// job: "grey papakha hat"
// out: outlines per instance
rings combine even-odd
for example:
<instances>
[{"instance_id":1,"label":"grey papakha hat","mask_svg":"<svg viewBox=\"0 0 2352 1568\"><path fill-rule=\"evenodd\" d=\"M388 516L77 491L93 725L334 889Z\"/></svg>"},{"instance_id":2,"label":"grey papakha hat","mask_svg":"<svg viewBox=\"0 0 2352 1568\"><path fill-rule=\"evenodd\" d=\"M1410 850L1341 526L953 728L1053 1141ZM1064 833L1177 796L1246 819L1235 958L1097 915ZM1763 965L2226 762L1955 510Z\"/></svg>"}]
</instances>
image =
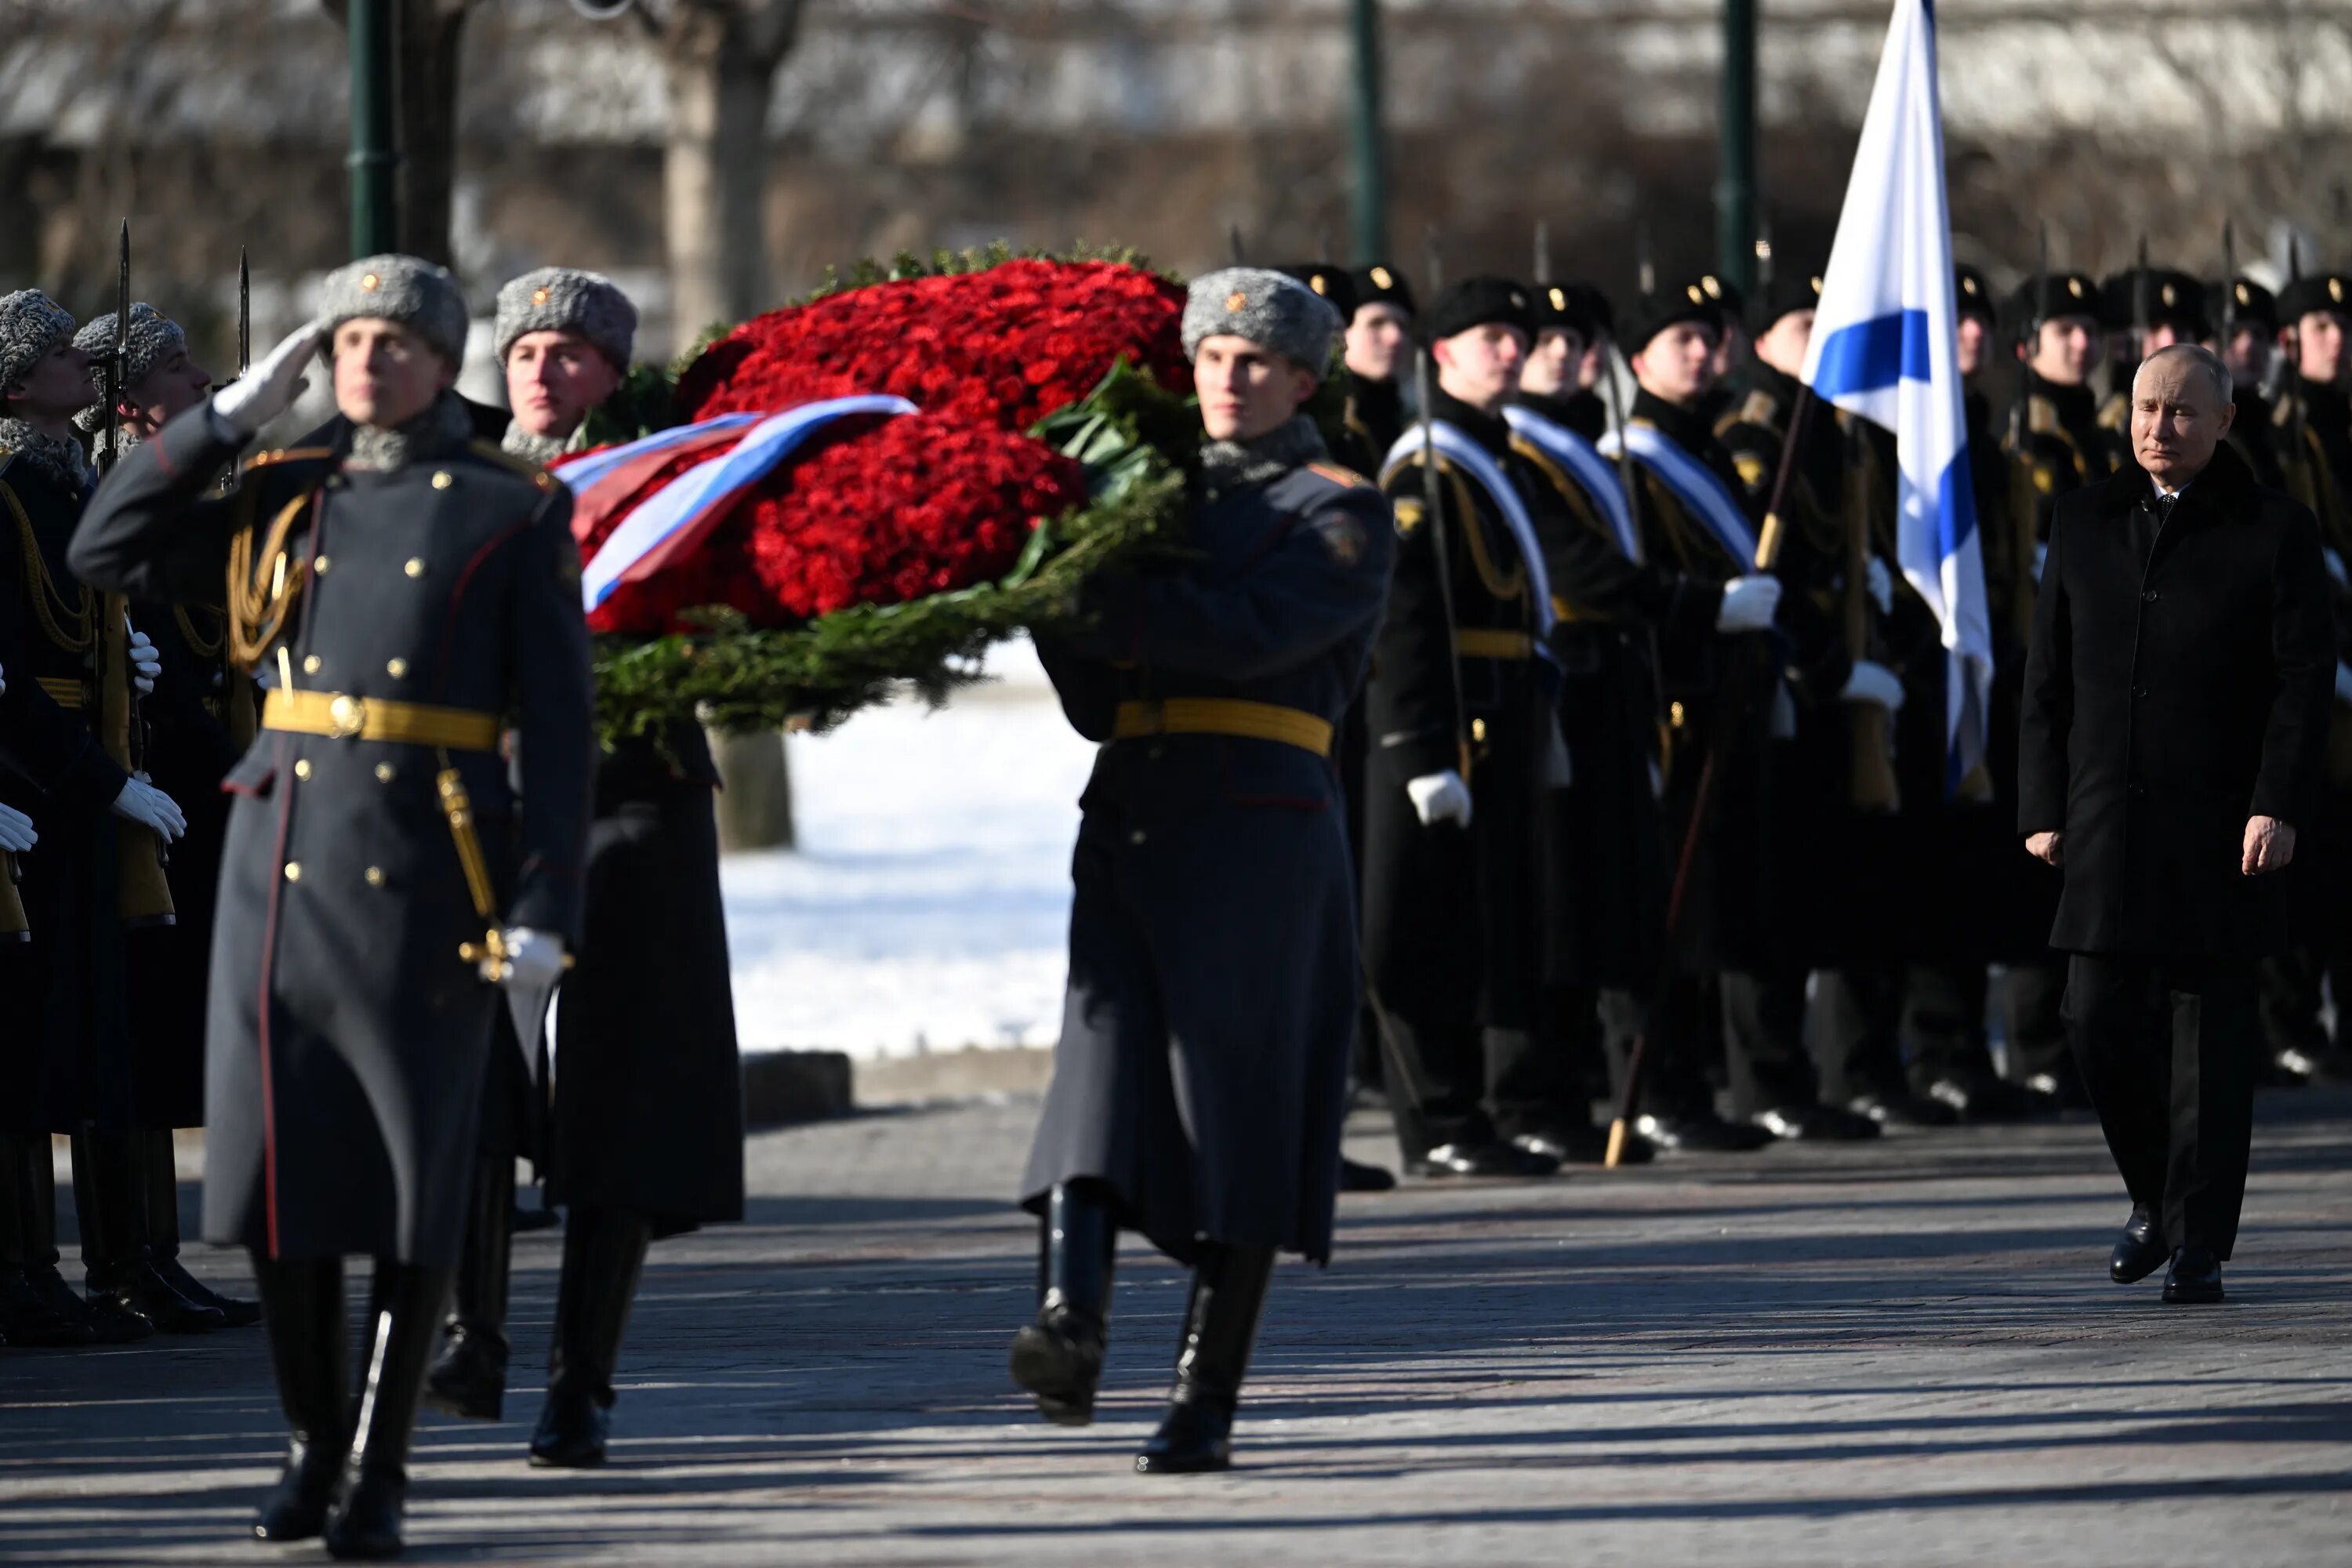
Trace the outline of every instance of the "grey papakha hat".
<instances>
[{"instance_id":1,"label":"grey papakha hat","mask_svg":"<svg viewBox=\"0 0 2352 1568\"><path fill-rule=\"evenodd\" d=\"M72 338L77 324L74 317L38 289L26 289L0 297L0 394L19 383L44 356Z\"/></svg>"},{"instance_id":2,"label":"grey papakha hat","mask_svg":"<svg viewBox=\"0 0 2352 1568\"><path fill-rule=\"evenodd\" d=\"M506 283L496 297L495 355L501 363L518 338L533 331L556 331L574 332L596 348L615 368L625 372L630 363L639 312L625 293L605 276L583 269L551 267L533 270Z\"/></svg>"},{"instance_id":3,"label":"grey papakha hat","mask_svg":"<svg viewBox=\"0 0 2352 1568\"><path fill-rule=\"evenodd\" d=\"M411 330L455 364L463 363L469 321L465 300L452 275L445 268L418 258L385 253L356 260L326 275L315 317L330 336L342 322L360 318L386 319Z\"/></svg>"},{"instance_id":4,"label":"grey papakha hat","mask_svg":"<svg viewBox=\"0 0 2352 1568\"><path fill-rule=\"evenodd\" d=\"M142 380L166 354L187 344L184 330L145 301L131 304L121 384L127 389ZM116 329L115 314L110 311L85 323L74 336L75 344L100 360L113 351ZM104 422L102 366L92 368L93 391L98 400L76 417L75 423L88 433L99 430Z\"/></svg>"},{"instance_id":5,"label":"grey papakha hat","mask_svg":"<svg viewBox=\"0 0 2352 1568\"><path fill-rule=\"evenodd\" d=\"M1192 282L1181 319L1181 342L1188 360L1195 357L1202 339L1218 335L1240 336L1319 374L1327 369L1334 336L1346 326L1329 301L1288 275L1265 268L1234 267L1210 273Z\"/></svg>"}]
</instances>

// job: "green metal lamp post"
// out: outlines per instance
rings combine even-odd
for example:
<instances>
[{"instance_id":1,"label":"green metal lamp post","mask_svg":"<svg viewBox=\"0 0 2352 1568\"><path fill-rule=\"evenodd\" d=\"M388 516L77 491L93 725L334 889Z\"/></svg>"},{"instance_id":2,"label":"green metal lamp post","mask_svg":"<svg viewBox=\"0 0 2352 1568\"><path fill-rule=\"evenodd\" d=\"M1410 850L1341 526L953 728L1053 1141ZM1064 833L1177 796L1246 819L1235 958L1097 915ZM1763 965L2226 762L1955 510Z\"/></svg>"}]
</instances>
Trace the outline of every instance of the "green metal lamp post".
<instances>
[{"instance_id":1,"label":"green metal lamp post","mask_svg":"<svg viewBox=\"0 0 2352 1568\"><path fill-rule=\"evenodd\" d=\"M395 0L347 0L347 26L351 81L351 145L346 163L351 174L352 256L358 258L398 249L397 153L394 135L395 106L394 30Z\"/></svg>"}]
</instances>

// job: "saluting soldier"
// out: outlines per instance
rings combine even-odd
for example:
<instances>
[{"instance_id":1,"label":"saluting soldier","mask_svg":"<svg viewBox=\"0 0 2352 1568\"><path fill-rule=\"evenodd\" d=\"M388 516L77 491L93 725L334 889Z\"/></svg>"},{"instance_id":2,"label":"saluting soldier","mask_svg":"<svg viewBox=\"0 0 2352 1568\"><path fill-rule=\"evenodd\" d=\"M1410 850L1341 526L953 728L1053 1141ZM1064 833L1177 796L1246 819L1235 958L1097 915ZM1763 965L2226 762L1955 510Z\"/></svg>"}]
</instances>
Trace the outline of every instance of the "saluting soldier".
<instances>
[{"instance_id":1,"label":"saluting soldier","mask_svg":"<svg viewBox=\"0 0 2352 1568\"><path fill-rule=\"evenodd\" d=\"M1054 1423L1089 1422L1103 1355L1117 1231L1132 1228L1194 1273L1169 1412L1135 1464L1151 1473L1224 1469L1240 1389L1277 1251L1328 1259L1348 1057L1359 996L1353 900L1331 744L1334 727L1361 681L1395 547L1388 504L1367 480L1330 464L1314 423L1298 413L1322 374L1339 321L1327 302L1282 273L1232 268L1194 281L1181 320L1206 432L1188 538L1197 557L1177 567L1094 580L1084 592L1088 628L1039 638L1039 650L1074 728L1103 746L1086 794L1076 856L1068 1000L1052 1083L1023 1184L1024 1205L1041 1216L1040 1311L1012 1345L1011 1374Z\"/></svg>"},{"instance_id":2,"label":"saluting soldier","mask_svg":"<svg viewBox=\"0 0 2352 1568\"><path fill-rule=\"evenodd\" d=\"M219 784L256 733L258 699L249 679L227 666L223 608L216 595L212 603L179 606L132 604L132 619L152 638L162 673L137 711L144 738L142 771L182 807L189 827L172 848L167 872L175 920L129 932L130 1024L134 1056L132 1130L84 1135L93 1163L120 1170L110 1180L85 1181L77 1148L77 1195L85 1237L100 1239L110 1276L143 1280L142 1261L171 1292L118 1285L116 1295L167 1331L212 1322L194 1314L209 1310L229 1325L259 1323L259 1303L223 1297L194 1278L178 1260L181 1240L172 1129L204 1124L204 1034L215 896L229 804ZM143 301L131 306L115 421L118 455L153 437L168 420L203 402L212 390L212 374L191 353L184 328ZM83 325L74 341L96 360L113 351L117 319L110 311ZM76 418L80 429L101 441L108 423L102 397ZM112 1188L140 1194L138 1201L109 1205L104 1195Z\"/></svg>"},{"instance_id":3,"label":"saluting soldier","mask_svg":"<svg viewBox=\"0 0 2352 1568\"><path fill-rule=\"evenodd\" d=\"M467 331L466 306L445 269L387 254L330 273L316 321L288 337L256 370L131 451L102 488L75 539L69 561L88 582L151 600L201 603L226 586L233 651L267 686L260 739L232 770L207 1038L206 1238L252 1251L291 1442L283 1476L253 1526L266 1541L325 1535L334 1555L375 1558L398 1552L409 1434L463 1234L484 1066L504 985L530 995L553 985L579 925L592 754L589 658L567 492L534 468L478 441L454 384ZM305 362L324 344L344 426L335 447L261 454L228 499L209 495L211 475L299 394ZM375 1258L364 1366L356 1391L344 1374L343 1256ZM510 718L518 731L521 811L499 743Z\"/></svg>"},{"instance_id":4,"label":"saluting soldier","mask_svg":"<svg viewBox=\"0 0 2352 1568\"><path fill-rule=\"evenodd\" d=\"M604 1461L618 1352L650 1241L742 1217L743 1113L713 800L719 778L700 725L684 721L617 742L599 760L588 850L583 936L556 1015L557 1074L547 1155L548 1192L567 1212L545 1403L529 1450L534 1465L579 1468ZM509 281L499 292L494 342L505 372L512 419L503 446L511 456L540 461L582 447L592 412L613 408L628 371L639 314L611 279L579 268L546 268ZM446 1346L428 1380L429 1398L461 1415L497 1419L504 1382L512 1162L485 1164Z\"/></svg>"},{"instance_id":5,"label":"saluting soldier","mask_svg":"<svg viewBox=\"0 0 2352 1568\"><path fill-rule=\"evenodd\" d=\"M1410 368L1416 301L1405 274L1385 263L1373 263L1349 275L1353 299L1344 339L1344 358L1349 375L1347 425L1378 463L1396 439L1408 420L1402 377Z\"/></svg>"},{"instance_id":6,"label":"saluting soldier","mask_svg":"<svg viewBox=\"0 0 2352 1568\"><path fill-rule=\"evenodd\" d=\"M2323 1018L2323 978L2339 999L2352 997L2352 916L2343 892L2347 858L2352 858L2352 392L2347 391L2347 331L2352 331L2352 275L2324 272L2295 279L2278 295L2279 340L2291 355L2292 372L2271 414L2267 442L2287 492L2312 509L2319 522L2338 654L2326 774L2315 832L2285 875L2296 940L2286 951L2263 958L2258 977L2266 1045L2275 1076L2288 1081L2352 1079L2344 1003L2339 1000L2333 1039ZM2231 429L2256 430L2242 401Z\"/></svg>"},{"instance_id":7,"label":"saluting soldier","mask_svg":"<svg viewBox=\"0 0 2352 1568\"><path fill-rule=\"evenodd\" d=\"M75 318L37 289L0 297L0 524L12 533L0 570L0 665L11 677L0 700L0 752L14 771L0 776L0 800L40 823L39 843L16 859L21 903L31 940L0 943L0 988L17 1019L0 1047L0 1134L5 1134L6 1236L0 1276L0 1334L23 1346L136 1341L163 1327L193 1331L220 1324L221 1315L181 1298L138 1256L117 1257L110 1244L124 1229L100 1217L137 1214L146 1198L137 1166L93 1153L93 1132L114 1156L136 1126L127 942L129 923L168 919L159 848L186 829L179 805L132 771L131 713L134 698L152 689L156 668L144 637L131 632L121 601L106 598L70 567L66 551L94 480L71 422L91 399L91 357L74 342ZM51 1134L76 1134L89 1297L78 1297L58 1273Z\"/></svg>"},{"instance_id":8,"label":"saluting soldier","mask_svg":"<svg viewBox=\"0 0 2352 1568\"><path fill-rule=\"evenodd\" d=\"M2033 511L2019 512L1986 385L2000 335L1990 282L1974 267L1956 269L1958 367L1964 380L1964 418L1994 652L1994 676L1982 773L1949 791L1943 777L1948 689L1939 672L1933 681L1911 682L1898 746L1911 873L1910 962L1905 977L1900 1032L1908 1079L1915 1092L1941 1103L1969 1122L2011 1121L2027 1111L2026 1093L1994 1068L1986 1029L1990 963L2029 963L2047 956L2047 933L2055 910L2057 879L2040 860L2014 854L2017 706L2033 604L2035 545Z\"/></svg>"},{"instance_id":9,"label":"saluting soldier","mask_svg":"<svg viewBox=\"0 0 2352 1568\"><path fill-rule=\"evenodd\" d=\"M1784 620L1816 641L1799 659L1816 664L1842 654L1843 682L1825 663L1784 708L1785 734L1769 749L1768 816L1763 826L1773 936L1722 978L1733 1111L1781 1138L1853 1141L1875 1135L1879 1121L1920 1121L1894 1068L1894 987L1877 973L1893 842L1885 798L1861 798L1854 773L1856 745L1874 747L1874 762L1884 762L1907 690L1895 672L1874 658L1878 632L1894 609L1892 573L1869 537L1865 437L1834 409L1815 405L1803 417L1780 507L1784 533L1776 571L1789 590ZM1800 418L1802 371L1821 289L1819 270L1780 267L1754 310L1751 359L1731 384L1732 405L1714 428L1743 484L1748 512L1760 519L1772 502L1791 424ZM1805 1051L1808 974L1821 969L1825 1080ZM1871 725L1856 731L1864 707Z\"/></svg>"},{"instance_id":10,"label":"saluting soldier","mask_svg":"<svg viewBox=\"0 0 2352 1568\"><path fill-rule=\"evenodd\" d=\"M1487 1102L1544 1110L1558 1055L1542 1016L1541 791L1569 782L1550 703L1551 598L1529 509L1539 481L1513 449L1504 410L1515 392L1534 329L1528 290L1503 278L1469 278L1433 300L1422 321L1434 364L1426 424L1410 426L1388 452L1382 483L1395 508L1399 563L1365 697L1370 745L1366 771L1365 936L1367 980L1378 1015L1389 1099L1407 1168L1426 1176L1545 1175L1558 1170L1558 1155L1530 1148L1542 1127L1516 1127L1528 1144L1504 1137Z\"/></svg>"}]
</instances>

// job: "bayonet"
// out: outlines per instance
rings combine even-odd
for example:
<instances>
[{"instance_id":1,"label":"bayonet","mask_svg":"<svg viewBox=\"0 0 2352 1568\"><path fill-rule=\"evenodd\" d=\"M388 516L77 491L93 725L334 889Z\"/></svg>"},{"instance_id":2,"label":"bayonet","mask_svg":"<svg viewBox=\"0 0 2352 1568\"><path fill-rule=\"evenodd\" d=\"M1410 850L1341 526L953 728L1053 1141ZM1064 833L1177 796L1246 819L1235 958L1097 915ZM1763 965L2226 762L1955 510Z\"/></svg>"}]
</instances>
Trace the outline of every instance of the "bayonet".
<instances>
[{"instance_id":1,"label":"bayonet","mask_svg":"<svg viewBox=\"0 0 2352 1568\"><path fill-rule=\"evenodd\" d=\"M1455 737L1459 774L1466 785L1473 773L1473 758L1451 574L1450 533L1445 522L1434 433L1433 384L1433 342L1423 341L1415 355L1415 388L1422 426L1422 488L1426 523L1429 527L1441 605L1446 625L1448 671L1454 702ZM1426 237L1425 258L1433 300L1442 285L1442 257L1437 232L1433 224Z\"/></svg>"}]
</instances>

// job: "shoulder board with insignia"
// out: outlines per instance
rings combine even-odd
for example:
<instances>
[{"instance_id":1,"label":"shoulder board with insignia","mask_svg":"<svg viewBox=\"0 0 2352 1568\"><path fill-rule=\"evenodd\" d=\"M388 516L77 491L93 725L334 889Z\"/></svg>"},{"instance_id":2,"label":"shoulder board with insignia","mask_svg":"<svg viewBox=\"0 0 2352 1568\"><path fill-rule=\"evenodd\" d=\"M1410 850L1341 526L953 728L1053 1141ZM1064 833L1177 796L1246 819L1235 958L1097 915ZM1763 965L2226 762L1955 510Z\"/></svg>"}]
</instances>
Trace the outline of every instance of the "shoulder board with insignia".
<instances>
[{"instance_id":1,"label":"shoulder board with insignia","mask_svg":"<svg viewBox=\"0 0 2352 1568\"><path fill-rule=\"evenodd\" d=\"M468 443L469 451L479 459L504 468L522 478L528 479L542 490L553 489L558 481L541 466L505 451L501 447L486 440L477 439Z\"/></svg>"},{"instance_id":2,"label":"shoulder board with insignia","mask_svg":"<svg viewBox=\"0 0 2352 1568\"><path fill-rule=\"evenodd\" d=\"M2112 431L2121 431L2128 426L2130 408L2129 398L2120 394L2111 396L2099 411L2097 422L2101 428Z\"/></svg>"},{"instance_id":3,"label":"shoulder board with insignia","mask_svg":"<svg viewBox=\"0 0 2352 1568\"><path fill-rule=\"evenodd\" d=\"M1311 462L1304 466L1310 471L1345 488L1371 488L1371 481L1355 471L1339 464L1328 462Z\"/></svg>"},{"instance_id":4,"label":"shoulder board with insignia","mask_svg":"<svg viewBox=\"0 0 2352 1568\"><path fill-rule=\"evenodd\" d=\"M1732 454L1734 465L1744 483L1751 489L1760 489L1769 476L1769 466L1763 458L1750 451Z\"/></svg>"},{"instance_id":5,"label":"shoulder board with insignia","mask_svg":"<svg viewBox=\"0 0 2352 1568\"><path fill-rule=\"evenodd\" d=\"M1714 433L1720 438L1740 425L1753 425L1775 430L1780 416L1780 401L1765 391L1752 390L1738 408L1725 415L1717 424Z\"/></svg>"}]
</instances>

